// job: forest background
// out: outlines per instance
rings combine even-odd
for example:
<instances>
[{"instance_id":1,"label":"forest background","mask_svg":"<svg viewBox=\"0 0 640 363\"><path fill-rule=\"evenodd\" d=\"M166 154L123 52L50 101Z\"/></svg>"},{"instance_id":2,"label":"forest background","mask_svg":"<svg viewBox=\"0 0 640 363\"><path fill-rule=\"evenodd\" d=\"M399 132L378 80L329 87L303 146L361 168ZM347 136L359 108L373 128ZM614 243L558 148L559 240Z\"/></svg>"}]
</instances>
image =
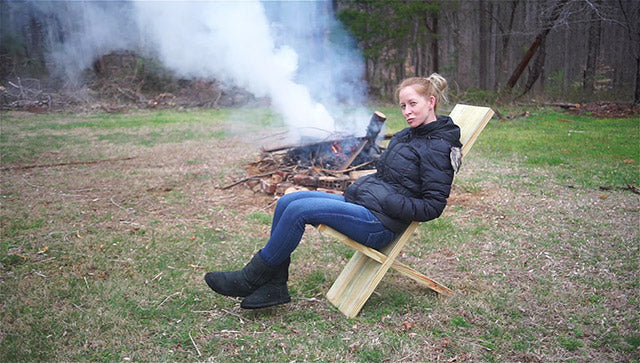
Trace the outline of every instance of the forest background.
<instances>
[{"instance_id":1,"label":"forest background","mask_svg":"<svg viewBox=\"0 0 640 363\"><path fill-rule=\"evenodd\" d=\"M355 40L366 65L361 76L368 87L368 98L389 100L395 85L406 76L440 73L451 81L452 91L463 98L479 98L482 102L511 101L525 96L528 100L574 102L611 101L640 103L640 22L640 2L632 0L551 0L403 1L368 0L348 1L335 0L322 2L323 11L336 17ZM54 62L46 56L53 39L64 39L72 30L60 19L39 17L31 2L9 2L5 0L0 2L2 34L0 41L0 104L4 109L29 108L95 104L97 100L114 104L126 103L147 106L186 104L190 106L228 106L248 102L253 96L210 78L186 78L173 73L151 56L124 49L108 49L97 57L91 66L84 69L80 78L71 80L67 74L52 71ZM344 41L334 31L308 41L315 42ZM250 39L244 46L251 46Z\"/></svg>"}]
</instances>

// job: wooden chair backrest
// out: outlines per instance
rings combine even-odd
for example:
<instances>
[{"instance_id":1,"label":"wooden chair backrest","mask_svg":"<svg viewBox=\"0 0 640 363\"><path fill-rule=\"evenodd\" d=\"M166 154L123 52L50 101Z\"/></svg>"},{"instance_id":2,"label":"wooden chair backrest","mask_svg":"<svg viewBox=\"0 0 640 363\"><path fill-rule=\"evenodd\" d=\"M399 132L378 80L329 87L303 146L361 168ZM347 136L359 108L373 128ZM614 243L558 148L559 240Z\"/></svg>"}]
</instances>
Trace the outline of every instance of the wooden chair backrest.
<instances>
[{"instance_id":1,"label":"wooden chair backrest","mask_svg":"<svg viewBox=\"0 0 640 363\"><path fill-rule=\"evenodd\" d=\"M462 104L457 104L450 113L450 116L453 120L461 129L461 136L460 140L463 145L461 154L466 155L474 143L481 132L489 121L494 116L494 111L488 107L474 106Z\"/></svg>"}]
</instances>

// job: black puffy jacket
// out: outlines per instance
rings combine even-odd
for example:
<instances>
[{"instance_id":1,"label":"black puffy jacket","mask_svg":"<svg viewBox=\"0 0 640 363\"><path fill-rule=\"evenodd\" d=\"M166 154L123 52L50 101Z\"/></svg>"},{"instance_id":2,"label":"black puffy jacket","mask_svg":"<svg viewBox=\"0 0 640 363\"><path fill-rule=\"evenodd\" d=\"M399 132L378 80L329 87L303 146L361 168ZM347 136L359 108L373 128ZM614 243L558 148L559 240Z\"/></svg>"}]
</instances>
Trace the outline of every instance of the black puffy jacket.
<instances>
[{"instance_id":1,"label":"black puffy jacket","mask_svg":"<svg viewBox=\"0 0 640 363\"><path fill-rule=\"evenodd\" d=\"M437 120L414 128L407 128L395 134L384 153L380 157L376 164L377 172L360 178L345 190L346 201L367 207L389 229L400 234L412 221L427 221L439 217L445 207L450 192L454 174L450 159L451 147L461 147L459 127L447 116L439 116Z\"/></svg>"}]
</instances>

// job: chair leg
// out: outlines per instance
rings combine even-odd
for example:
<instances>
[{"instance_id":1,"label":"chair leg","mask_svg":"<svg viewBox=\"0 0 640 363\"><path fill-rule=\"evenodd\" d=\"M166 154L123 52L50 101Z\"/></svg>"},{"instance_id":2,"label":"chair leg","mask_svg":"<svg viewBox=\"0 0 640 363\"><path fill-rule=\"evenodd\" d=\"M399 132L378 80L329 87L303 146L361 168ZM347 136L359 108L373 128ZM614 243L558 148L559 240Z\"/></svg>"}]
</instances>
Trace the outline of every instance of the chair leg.
<instances>
[{"instance_id":1,"label":"chair leg","mask_svg":"<svg viewBox=\"0 0 640 363\"><path fill-rule=\"evenodd\" d=\"M453 294L452 290L432 279L420 273L406 265L398 261L394 261L392 268L402 274L425 286L438 293L445 295L451 295Z\"/></svg>"},{"instance_id":2,"label":"chair leg","mask_svg":"<svg viewBox=\"0 0 640 363\"><path fill-rule=\"evenodd\" d=\"M356 250L353 256L343 270L330 289L327 294L327 299L343 313L350 318L355 317L364 305L392 264L390 263L381 264Z\"/></svg>"},{"instance_id":3,"label":"chair leg","mask_svg":"<svg viewBox=\"0 0 640 363\"><path fill-rule=\"evenodd\" d=\"M364 305L388 270L392 267L403 274L440 293L452 293L449 289L430 279L407 266L395 260L401 250L407 242L419 224L414 222L405 232L384 249L385 254L355 242L343 234L325 225L319 225L318 230L325 233L354 248L356 252L336 280L327 294L327 299L348 317L355 317Z\"/></svg>"}]
</instances>

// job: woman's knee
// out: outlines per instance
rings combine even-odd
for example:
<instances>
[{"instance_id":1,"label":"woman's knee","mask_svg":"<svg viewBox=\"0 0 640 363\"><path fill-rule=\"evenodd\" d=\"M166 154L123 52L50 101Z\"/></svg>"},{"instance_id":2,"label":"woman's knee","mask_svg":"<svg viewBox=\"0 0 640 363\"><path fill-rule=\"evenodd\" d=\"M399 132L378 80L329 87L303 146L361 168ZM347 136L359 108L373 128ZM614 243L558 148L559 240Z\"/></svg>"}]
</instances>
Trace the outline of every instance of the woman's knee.
<instances>
[{"instance_id":1,"label":"woman's knee","mask_svg":"<svg viewBox=\"0 0 640 363\"><path fill-rule=\"evenodd\" d=\"M287 206L284 212L291 217L292 216L298 216L307 212L310 210L313 210L312 204L307 200L298 199L290 202Z\"/></svg>"},{"instance_id":2,"label":"woman's knee","mask_svg":"<svg viewBox=\"0 0 640 363\"><path fill-rule=\"evenodd\" d=\"M296 195L295 197L294 194L296 193L289 193L291 194L286 194L279 198L279 199L277 203L279 205L285 205L289 203L293 200L295 200Z\"/></svg>"},{"instance_id":3,"label":"woman's knee","mask_svg":"<svg viewBox=\"0 0 640 363\"><path fill-rule=\"evenodd\" d=\"M286 194L281 197L278 201L277 204L277 208L283 210L287 209L289 205L289 204L296 200L300 199L301 195L295 195L299 193L289 193L291 194Z\"/></svg>"},{"instance_id":4,"label":"woman's knee","mask_svg":"<svg viewBox=\"0 0 640 363\"><path fill-rule=\"evenodd\" d=\"M308 192L302 191L298 192L296 192L283 195L278 201L278 204L284 205L285 206L294 201L301 199L312 197L313 195Z\"/></svg>"}]
</instances>

